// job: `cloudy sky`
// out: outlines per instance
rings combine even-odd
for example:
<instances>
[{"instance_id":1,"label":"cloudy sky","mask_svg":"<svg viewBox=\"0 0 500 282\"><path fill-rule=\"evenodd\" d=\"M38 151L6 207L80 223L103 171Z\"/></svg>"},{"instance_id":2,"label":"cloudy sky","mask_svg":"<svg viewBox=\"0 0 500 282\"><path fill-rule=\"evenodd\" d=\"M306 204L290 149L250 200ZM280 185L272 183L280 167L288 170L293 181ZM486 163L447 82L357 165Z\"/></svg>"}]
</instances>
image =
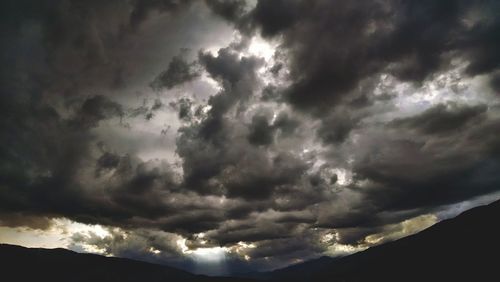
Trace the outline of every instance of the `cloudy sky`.
<instances>
[{"instance_id":1,"label":"cloudy sky","mask_svg":"<svg viewBox=\"0 0 500 282\"><path fill-rule=\"evenodd\" d=\"M0 74L0 242L36 247L56 247L169 264L199 273L220 274L277 268L324 255L340 256L413 233L471 207L500 198L500 22L500 3L496 1L447 0L443 1L378 0L374 1L238 0L132 0L90 1L56 0L9 0L0 2L1 69Z\"/></svg>"}]
</instances>

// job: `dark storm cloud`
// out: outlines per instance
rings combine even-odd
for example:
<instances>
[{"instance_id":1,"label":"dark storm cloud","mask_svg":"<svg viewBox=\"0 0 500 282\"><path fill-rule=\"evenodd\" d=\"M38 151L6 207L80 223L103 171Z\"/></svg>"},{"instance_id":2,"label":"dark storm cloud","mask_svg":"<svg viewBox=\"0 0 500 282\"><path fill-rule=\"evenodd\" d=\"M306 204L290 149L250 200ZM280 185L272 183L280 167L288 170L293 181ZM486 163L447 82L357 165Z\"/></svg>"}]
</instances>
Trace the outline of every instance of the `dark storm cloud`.
<instances>
[{"instance_id":1,"label":"dark storm cloud","mask_svg":"<svg viewBox=\"0 0 500 282\"><path fill-rule=\"evenodd\" d=\"M308 212L286 213L256 225L255 215L272 207L277 210L295 211L306 207L318 199L306 192L299 196L300 188L295 186L302 181L307 165L301 159L282 152L271 158L260 145L270 145L276 132L287 136L292 134L300 123L283 112L279 114L273 124L267 115L255 114L247 128L235 122L241 110L245 109L246 105L260 83L256 77L256 70L262 63L259 59L252 57L239 57L235 51L238 46L233 44L232 47L220 49L216 56L208 53L200 53L199 60L209 75L218 81L223 88L217 95L210 98L207 104L212 107L202 118L200 122L195 122L182 128L177 143L177 153L183 158L184 186L205 195L224 195L231 203L222 208L223 212L212 219L203 221L211 226L200 226L200 220L190 222L191 226L201 227L198 231L213 229L207 233L207 238L218 244L234 244L240 241L258 241L291 236L295 227L303 222L312 222L315 218ZM228 226L223 224L222 219L232 219L238 222ZM201 213L207 215L207 210Z\"/></svg>"},{"instance_id":2,"label":"dark storm cloud","mask_svg":"<svg viewBox=\"0 0 500 282\"><path fill-rule=\"evenodd\" d=\"M185 176L184 181L186 185L200 191L215 193L221 193L221 188L216 185L208 185L209 179L220 174L225 167L236 161L242 155L237 150L242 148L242 144L234 143L235 149L231 150L227 143L233 136L230 119L229 121L225 114L235 106L243 107L247 100L252 94L257 83L255 73L256 67L262 62L256 57L246 57L238 58L237 54L229 48L224 48L219 50L216 57L211 54L200 52L199 57L200 63L205 67L206 71L224 87L218 94L209 98L208 104L211 108L201 122L180 129L180 134L177 141L177 153L184 159L183 166Z\"/></svg>"},{"instance_id":3,"label":"dark storm cloud","mask_svg":"<svg viewBox=\"0 0 500 282\"><path fill-rule=\"evenodd\" d=\"M272 85L268 85L270 86L266 86L262 91L262 93L261 97L262 101L277 101L280 99L279 94L280 94L277 88Z\"/></svg>"},{"instance_id":4,"label":"dark storm cloud","mask_svg":"<svg viewBox=\"0 0 500 282\"><path fill-rule=\"evenodd\" d=\"M0 226L15 227L28 227L34 229L45 230L52 226L52 221L50 217L44 216L28 215L21 213L2 213L0 216Z\"/></svg>"},{"instance_id":5,"label":"dark storm cloud","mask_svg":"<svg viewBox=\"0 0 500 282\"><path fill-rule=\"evenodd\" d=\"M6 1L2 8L2 64L0 92L0 224L10 226L48 227L45 218L64 217L80 222L123 228L104 238L94 235L72 237L75 250L87 243L114 255L185 265L184 255L176 240L185 239L187 248L202 247L199 233L203 233L208 247L242 248L238 242L254 243L254 247L240 251L255 260L256 265L278 266L325 253L331 244L366 245L366 235L401 231L389 226L449 205L499 190L500 144L497 96L480 92L474 83L485 83L497 90L499 60L497 3L493 1L258 1L253 9L242 1L147 1L85 1ZM175 19L195 15L187 13L192 6L209 9L241 31L241 38L214 52L200 49L194 58L176 54L180 47L172 34L198 37L212 27L199 26L176 29ZM176 135L170 135L172 157L153 149L145 156L110 146L103 139L126 143L117 132L137 130L136 135L161 129L148 123L165 117L164 126L180 126ZM256 33L279 44L271 62L245 51L254 43ZM130 92L142 92L154 76L152 99L140 93L131 98ZM170 63L156 68L140 65L141 59ZM206 46L211 51L223 41L214 31L214 41ZM137 129L127 124L135 117L144 117ZM199 86L215 82L218 86L206 92ZM150 40L166 37L169 41L153 46ZM409 98L419 101L408 111ZM446 89L455 96L438 97ZM446 72L458 69L457 78ZM130 105L130 100L139 100L139 105ZM162 254L151 253L151 246Z\"/></svg>"},{"instance_id":6,"label":"dark storm cloud","mask_svg":"<svg viewBox=\"0 0 500 282\"><path fill-rule=\"evenodd\" d=\"M258 82L255 72L257 67L263 63L262 60L256 57L243 57L239 58L236 52L229 47L220 49L216 57L209 53L199 52L199 60L211 77L219 81L223 88L222 92L215 96L211 96L208 102L211 108L205 121L201 124L200 133L204 138L210 138L216 135L222 137L219 132L223 130L224 124L224 115L236 104L243 108L248 99L252 94Z\"/></svg>"},{"instance_id":7,"label":"dark storm cloud","mask_svg":"<svg viewBox=\"0 0 500 282\"><path fill-rule=\"evenodd\" d=\"M479 145L478 150L482 153L486 155L490 154L494 158L498 158L500 151L500 138L492 132L496 132L496 130L500 129L500 121L498 118L489 120L483 123L479 126L476 126L471 129L471 133L467 136L471 146L476 143Z\"/></svg>"},{"instance_id":8,"label":"dark storm cloud","mask_svg":"<svg viewBox=\"0 0 500 282\"><path fill-rule=\"evenodd\" d=\"M290 55L290 78L292 85L283 93L295 108L323 116L317 135L325 143L339 144L346 140L352 130L358 126L361 116L353 110L343 113L334 110L336 106L346 103L356 107L371 105L369 99L360 87L369 80L383 72L388 72L400 80L414 82L417 86L437 73L448 68L453 57L470 62L465 72L471 76L496 71L499 61L492 51L500 41L492 34L498 34L498 20L490 13L499 7L492 1L483 2L473 1L425 1L417 3L391 1L367 3L354 3L350 1L258 1L256 8L236 21L237 26L254 27L265 37L283 36L282 48ZM364 159L355 170L357 177L375 182L373 190L362 196L372 203L373 209L361 209L356 217L361 221L368 215L386 207L383 197L374 194L392 195L402 203L406 187L413 192L406 196L409 205L400 204L399 209L426 205L424 199L435 199L433 205L462 200L474 194L488 193L498 180L491 174L490 182L481 184L482 188L473 188L479 176L474 173L499 162L495 159L489 164L471 161L478 155L470 150L466 135L461 135L463 143L456 150L438 160L424 148L425 140L418 142L396 140L386 145L382 144L374 151L389 150L403 159L392 159L385 164L378 163L371 166ZM445 133L460 130L473 124L482 123L487 109L484 105L471 106L438 105L416 116L397 120L393 123L428 134ZM471 162L459 168L454 167L455 158L464 154ZM402 181L406 171L422 170L423 175ZM452 141L443 137L433 143L436 148ZM345 214L346 223L357 224L355 218ZM404 159L416 157L405 170ZM424 189L420 187L433 187L435 191ZM453 196L446 199L445 195L452 192ZM372 174L364 170L368 165Z\"/></svg>"},{"instance_id":9,"label":"dark storm cloud","mask_svg":"<svg viewBox=\"0 0 500 282\"><path fill-rule=\"evenodd\" d=\"M227 190L227 195L231 197L241 197L249 200L257 198L266 198L270 196L277 187L289 184L294 184L299 180L306 168L305 164L300 160L292 156L284 154L276 156L275 158L270 159L261 153L252 157L248 156L244 158L232 167L227 176L223 176L222 182Z\"/></svg>"},{"instance_id":10,"label":"dark storm cloud","mask_svg":"<svg viewBox=\"0 0 500 282\"><path fill-rule=\"evenodd\" d=\"M76 111L75 116L69 123L77 128L81 128L86 129L96 127L101 120L108 119L114 117L118 117L122 118L124 114L124 111L121 105L117 103L112 101L108 98L104 96L100 95L96 95L88 98L82 104Z\"/></svg>"},{"instance_id":11,"label":"dark storm cloud","mask_svg":"<svg viewBox=\"0 0 500 282\"><path fill-rule=\"evenodd\" d=\"M98 176L104 171L108 171L112 169L114 169L119 166L120 160L120 156L107 152L105 152L97 159L96 170L96 175Z\"/></svg>"},{"instance_id":12,"label":"dark storm cloud","mask_svg":"<svg viewBox=\"0 0 500 282\"><path fill-rule=\"evenodd\" d=\"M326 117L322 120L321 127L318 129L317 134L318 138L325 144L338 144L344 142L348 138L351 131L358 125L360 118L358 117L352 116L352 114L346 111L338 111Z\"/></svg>"},{"instance_id":13,"label":"dark storm cloud","mask_svg":"<svg viewBox=\"0 0 500 282\"><path fill-rule=\"evenodd\" d=\"M252 144L257 146L264 145L268 145L272 144L276 132L279 132L280 136L284 137L288 137L294 134L295 130L297 129L300 124L301 123L297 120L290 118L286 112L281 112L275 119L274 123L270 124L269 118L265 115L257 114L252 117L252 120L249 126L249 133L247 137L248 141Z\"/></svg>"},{"instance_id":14,"label":"dark storm cloud","mask_svg":"<svg viewBox=\"0 0 500 282\"><path fill-rule=\"evenodd\" d=\"M151 64L151 58L147 56L160 40L152 41L144 38L151 35L145 35L138 30L149 14L153 17L165 13L176 19L177 15L189 12L192 1L146 0L122 1L44 1L21 0L2 2L2 41L10 43L2 46L2 80L11 85L26 79L25 83L40 88L31 95L40 95L40 89L44 90L46 95L74 96L85 93L87 89L97 89L104 91L120 89L125 90L141 76L138 72L148 72L156 67L146 66L146 63ZM163 38L171 38L178 41L181 36L187 37L198 32L188 25L184 27L183 33L176 33L169 29L164 31ZM188 46L182 46L177 42L163 48L165 54ZM170 25L174 29L179 22L172 21ZM182 68L182 63L177 62L172 65ZM177 77L186 78L186 73Z\"/></svg>"},{"instance_id":15,"label":"dark storm cloud","mask_svg":"<svg viewBox=\"0 0 500 282\"><path fill-rule=\"evenodd\" d=\"M487 194L497 190L500 180L495 173L499 166L500 161L494 152L498 152L498 136L490 130L492 125L498 123L498 119L483 120L466 129L450 131L448 127L440 128L438 118L436 127L441 131L430 131L434 133L448 132L446 134L435 136L418 135L420 133L389 133L383 138L372 136L370 144L359 141L366 147L354 164L353 170L359 183L352 185L351 189L362 199L362 204L352 203L350 211L327 211L325 206L323 214L325 218L320 218L320 225L334 227L374 227L397 222L409 216L405 213L400 217L380 217L382 211L395 211L416 210L420 213L444 205L466 200L478 195ZM422 128L427 129L428 124L423 121ZM419 120L424 114L414 117ZM483 140L476 139L480 135ZM450 117L445 113L445 119Z\"/></svg>"},{"instance_id":16,"label":"dark storm cloud","mask_svg":"<svg viewBox=\"0 0 500 282\"><path fill-rule=\"evenodd\" d=\"M484 18L482 21L480 21L467 30L467 33L459 40L459 44L463 44L463 47L470 61L466 71L471 75L489 73L496 70L500 67L500 56L494 51L500 47L500 37L497 32L500 28L500 21L497 16L496 12L500 7L498 2L494 1L488 1L484 3L479 2L477 7Z\"/></svg>"},{"instance_id":17,"label":"dark storm cloud","mask_svg":"<svg viewBox=\"0 0 500 282\"><path fill-rule=\"evenodd\" d=\"M10 104L10 109L2 111L3 116L1 126L2 158L2 187L1 192L2 210L9 211L20 211L25 210L31 212L37 211L41 212L50 205L54 205L54 209L60 208L64 211L66 206L79 201L80 191L71 189L71 179L76 168L88 150L89 135L83 130L76 129L63 120L56 110L48 105L24 104ZM58 201L70 197L72 201L63 202Z\"/></svg>"},{"instance_id":18,"label":"dark storm cloud","mask_svg":"<svg viewBox=\"0 0 500 282\"><path fill-rule=\"evenodd\" d=\"M498 68L500 61L495 51L500 41L497 35L499 20L490 12L498 9L498 4L493 1L422 1L415 3L408 1L383 1L366 3L346 1L258 1L254 9L233 22L240 27L255 28L265 37L274 37L283 34L283 46L291 57L291 78L293 84L286 93L289 102L299 109L320 113L328 111L331 106L338 104L364 80L384 71L389 72L400 79L420 83L431 75L445 68L453 57L466 58L470 63L466 71L471 75L490 72Z\"/></svg>"},{"instance_id":19,"label":"dark storm cloud","mask_svg":"<svg viewBox=\"0 0 500 282\"><path fill-rule=\"evenodd\" d=\"M128 35L122 28L131 16L129 6L126 2L112 1L106 3L65 1L8 1L3 3L2 35L8 44L2 45L2 62L6 63L2 66L1 106L1 187L0 191L2 211L7 214L23 212L28 220L31 214L47 214L51 216L64 216L84 222L117 225L139 224L130 221L134 214L150 218L166 214L169 210L161 200L175 184L173 180L173 173L164 165L140 161L134 156L118 154L103 148L94 130L106 121L121 128L123 118L135 116L137 111L148 117L163 106L158 98L145 112L132 110L117 102L106 93L116 70L123 58L119 42ZM94 95L87 88L102 87L105 94ZM157 1L159 5L167 9L169 3ZM137 10L142 1L137 1L133 10ZM101 177L109 178L103 185Z\"/></svg>"},{"instance_id":20,"label":"dark storm cloud","mask_svg":"<svg viewBox=\"0 0 500 282\"><path fill-rule=\"evenodd\" d=\"M208 233L209 238L214 238L218 242L223 245L228 244L232 244L240 242L238 241L249 242L255 242L265 240L287 237L289 237L289 231L285 225L280 224L267 223L252 225L251 226L239 225L228 228L223 227L219 229L216 234Z\"/></svg>"},{"instance_id":21,"label":"dark storm cloud","mask_svg":"<svg viewBox=\"0 0 500 282\"><path fill-rule=\"evenodd\" d=\"M206 238L218 243L229 246L240 241L260 244L262 241L287 238L291 238L302 234L305 225L315 222L315 215L313 211L307 210L301 210L290 212L270 212L262 209L260 214L255 213L251 214L244 218L237 218L233 217L234 220L222 223L218 229L210 231L206 233ZM265 207L269 206L269 203L265 203Z\"/></svg>"},{"instance_id":22,"label":"dark storm cloud","mask_svg":"<svg viewBox=\"0 0 500 282\"><path fill-rule=\"evenodd\" d=\"M110 85L115 72L111 75L111 70L118 70L121 66L113 60L110 51L114 49L113 45L117 44L120 36L120 27L126 17L127 4L116 1L105 2L107 3L67 1L6 1L7 8L1 9L12 18L16 19L15 28L19 31L12 40L22 40L37 52L15 53L14 58L22 60L28 59L35 60L35 66L34 70L26 69L28 73L57 85L58 88L71 88L73 92L80 90L77 85L68 85L77 81L74 76L86 74L80 81L91 78L96 80L95 84L104 82ZM110 70L108 73L100 72L101 77L95 74L97 68L102 68ZM106 22L101 21L106 17Z\"/></svg>"},{"instance_id":23,"label":"dark storm cloud","mask_svg":"<svg viewBox=\"0 0 500 282\"><path fill-rule=\"evenodd\" d=\"M267 118L268 117L264 116L257 115L252 118L252 122L250 125L250 132L248 136L248 140L251 144L258 145L268 145L273 142L273 137L274 131L273 127L269 123Z\"/></svg>"},{"instance_id":24,"label":"dark storm cloud","mask_svg":"<svg viewBox=\"0 0 500 282\"><path fill-rule=\"evenodd\" d=\"M373 228L361 227L356 227L354 228L343 228L337 229L339 235L338 242L342 244L354 244L352 245L358 244L363 240L364 240L366 236L376 233L380 231L378 227Z\"/></svg>"},{"instance_id":25,"label":"dark storm cloud","mask_svg":"<svg viewBox=\"0 0 500 282\"><path fill-rule=\"evenodd\" d=\"M244 0L206 0L206 4L212 9L214 13L225 19L229 21L234 21L243 15L245 9L246 3Z\"/></svg>"},{"instance_id":26,"label":"dark storm cloud","mask_svg":"<svg viewBox=\"0 0 500 282\"><path fill-rule=\"evenodd\" d=\"M497 94L500 93L500 74L496 74L491 78L490 83L492 88Z\"/></svg>"},{"instance_id":27,"label":"dark storm cloud","mask_svg":"<svg viewBox=\"0 0 500 282\"><path fill-rule=\"evenodd\" d=\"M142 116L147 120L151 120L155 115L157 111L161 110L164 106L163 102L159 99L157 97L149 107L149 103L148 99L144 99L143 102L141 106L129 109L128 108L126 112L128 117L134 117Z\"/></svg>"},{"instance_id":28,"label":"dark storm cloud","mask_svg":"<svg viewBox=\"0 0 500 282\"><path fill-rule=\"evenodd\" d=\"M160 195L164 193L163 189L174 186L170 173L157 167L150 168L150 164L134 160L127 156L118 156L106 151L95 160L95 167L92 163L93 137L87 130L89 125L94 125L85 120L80 124L74 125L78 119L67 122L54 115L50 124L45 117L43 127L30 119L37 118L36 111L32 110L29 115L18 118L16 124L1 125L10 135L2 135L2 142L9 145L9 140L16 140L18 144L12 144L2 152L2 187L1 192L2 212L24 212L28 215L33 214L49 214L55 216L64 216L90 223L124 224L134 215L153 217L166 213L169 209L161 201ZM100 190L99 176L106 173L112 173L111 178L106 182L107 190ZM80 179L77 175L94 168L88 179ZM36 146L25 146L31 140L36 140ZM92 121L96 121L96 115L92 115ZM16 152L25 152L21 156Z\"/></svg>"},{"instance_id":29,"label":"dark storm cloud","mask_svg":"<svg viewBox=\"0 0 500 282\"><path fill-rule=\"evenodd\" d=\"M130 16L130 25L135 28L136 27L148 18L149 14L153 12L161 13L170 12L174 12L185 7L191 3L191 0L135 0L131 2L133 7Z\"/></svg>"},{"instance_id":30,"label":"dark storm cloud","mask_svg":"<svg viewBox=\"0 0 500 282\"><path fill-rule=\"evenodd\" d=\"M303 258L308 258L322 251L324 248L319 241L315 236L308 237L307 235L302 237L296 237L288 240L284 239L279 239L266 241L259 245L259 247L249 252L249 256L256 258L275 257L285 257L294 258L298 257Z\"/></svg>"},{"instance_id":31,"label":"dark storm cloud","mask_svg":"<svg viewBox=\"0 0 500 282\"><path fill-rule=\"evenodd\" d=\"M193 114L193 108L192 110L193 102L188 98L181 98L175 102L171 102L170 105L171 107L178 111L178 118L181 120L186 121L190 121L193 117L193 115L198 115L202 113L198 113L194 112Z\"/></svg>"},{"instance_id":32,"label":"dark storm cloud","mask_svg":"<svg viewBox=\"0 0 500 282\"><path fill-rule=\"evenodd\" d=\"M294 134L295 130L299 127L300 123L299 121L293 118L289 117L289 115L285 112L281 112L277 117L273 125L275 128L279 129L280 133L285 136L289 136Z\"/></svg>"},{"instance_id":33,"label":"dark storm cloud","mask_svg":"<svg viewBox=\"0 0 500 282\"><path fill-rule=\"evenodd\" d=\"M485 105L470 106L448 105L440 104L431 108L416 116L394 120L393 125L397 127L406 127L418 130L423 133L432 134L438 134L447 133L453 130L459 130L469 122L480 121L480 119L487 110Z\"/></svg>"},{"instance_id":34,"label":"dark storm cloud","mask_svg":"<svg viewBox=\"0 0 500 282\"><path fill-rule=\"evenodd\" d=\"M194 62L190 63L186 62L185 59L178 55L178 56L173 57L169 64L167 69L158 75L151 84L152 89L160 90L164 88L170 89L176 86L190 81L198 77L200 73L196 70L196 66Z\"/></svg>"},{"instance_id":35,"label":"dark storm cloud","mask_svg":"<svg viewBox=\"0 0 500 282\"><path fill-rule=\"evenodd\" d=\"M250 16L253 24L258 25L261 29L262 34L265 36L273 36L290 28L299 21L303 14L300 7L305 3L300 3L300 1L285 1L279 0L277 1L258 1L256 7L252 12Z\"/></svg>"},{"instance_id":36,"label":"dark storm cloud","mask_svg":"<svg viewBox=\"0 0 500 282\"><path fill-rule=\"evenodd\" d=\"M218 52L216 57L209 53L205 53L201 52L199 55L200 62L205 68L208 73L215 79L227 82L233 85L245 79L254 80L256 67L263 63L261 59L254 57L245 57L239 58L238 54L229 48L221 48Z\"/></svg>"},{"instance_id":37,"label":"dark storm cloud","mask_svg":"<svg viewBox=\"0 0 500 282\"><path fill-rule=\"evenodd\" d=\"M183 166L185 175L184 181L187 186L203 193L224 194L230 197L241 197L249 200L269 197L278 186L296 183L307 166L300 160L288 154L280 154L272 159L260 149L246 142L242 139L238 140L229 129L228 121L224 121L224 125L219 129L218 136L210 136L218 139L205 141L203 135L198 137L196 130L202 129L205 124L197 125L193 128L185 129L179 138L177 146L178 154L184 158ZM229 137L231 141L221 142ZM212 118L208 115L207 119Z\"/></svg>"},{"instance_id":38,"label":"dark storm cloud","mask_svg":"<svg viewBox=\"0 0 500 282\"><path fill-rule=\"evenodd\" d=\"M2 5L2 41L9 44L2 44L1 51L2 70L1 72L2 88L1 92L6 101L1 103L5 105L17 100L16 108L29 107L25 102L42 103L46 100L61 101L85 92L84 88L98 85L110 87L116 79L116 70L121 69L121 65L112 58L120 36L120 27L126 15L127 4L119 1L110 1L105 3L69 1L4 1Z\"/></svg>"}]
</instances>

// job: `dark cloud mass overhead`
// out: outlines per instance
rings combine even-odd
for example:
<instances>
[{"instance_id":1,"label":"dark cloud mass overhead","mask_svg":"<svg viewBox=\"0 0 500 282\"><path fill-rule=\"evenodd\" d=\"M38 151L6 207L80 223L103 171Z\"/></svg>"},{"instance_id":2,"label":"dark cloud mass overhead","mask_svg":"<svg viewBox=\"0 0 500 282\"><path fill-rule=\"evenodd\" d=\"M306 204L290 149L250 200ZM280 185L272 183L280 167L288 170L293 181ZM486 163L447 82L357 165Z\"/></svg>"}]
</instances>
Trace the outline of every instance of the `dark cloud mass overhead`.
<instances>
[{"instance_id":1,"label":"dark cloud mass overhead","mask_svg":"<svg viewBox=\"0 0 500 282\"><path fill-rule=\"evenodd\" d=\"M169 264L202 273L229 273L271 269L325 255L342 255L413 233L466 207L500 198L500 166L500 6L498 1L392 1L218 0L52 1L10 0L0 3L0 63L0 232L18 228L48 232L65 229L64 247Z\"/></svg>"}]
</instances>

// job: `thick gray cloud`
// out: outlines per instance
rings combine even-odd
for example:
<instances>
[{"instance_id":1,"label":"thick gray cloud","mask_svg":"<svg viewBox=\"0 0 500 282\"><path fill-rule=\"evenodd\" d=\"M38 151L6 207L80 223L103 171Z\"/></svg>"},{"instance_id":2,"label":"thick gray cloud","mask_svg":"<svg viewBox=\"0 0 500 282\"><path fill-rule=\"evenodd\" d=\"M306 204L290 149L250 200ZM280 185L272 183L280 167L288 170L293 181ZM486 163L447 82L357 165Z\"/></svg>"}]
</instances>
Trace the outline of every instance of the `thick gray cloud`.
<instances>
[{"instance_id":1,"label":"thick gray cloud","mask_svg":"<svg viewBox=\"0 0 500 282\"><path fill-rule=\"evenodd\" d=\"M191 0L184 0L180 1L172 0L136 0L131 2L133 7L130 13L129 21L131 26L135 27L140 24L148 18L149 14L153 12L160 13L170 12L174 12L185 7L190 4Z\"/></svg>"},{"instance_id":2,"label":"thick gray cloud","mask_svg":"<svg viewBox=\"0 0 500 282\"><path fill-rule=\"evenodd\" d=\"M70 119L70 124L78 128L88 129L89 128L96 127L100 121L105 119L109 119L113 117L118 117L122 118L124 114L124 111L121 105L117 103L112 101L108 98L104 96L100 95L96 95L88 98L80 105L76 111L75 116L71 121Z\"/></svg>"},{"instance_id":3,"label":"thick gray cloud","mask_svg":"<svg viewBox=\"0 0 500 282\"><path fill-rule=\"evenodd\" d=\"M169 64L167 69L158 75L155 79L151 84L152 88L159 90L163 88L167 88L170 89L176 86L190 81L194 79L200 75L195 68L195 63L189 63L184 60L181 56L175 56Z\"/></svg>"},{"instance_id":4,"label":"thick gray cloud","mask_svg":"<svg viewBox=\"0 0 500 282\"><path fill-rule=\"evenodd\" d=\"M244 0L232 0L228 1L222 0L206 0L207 5L212 9L214 13L225 19L231 21L235 21L244 14L246 4Z\"/></svg>"},{"instance_id":5,"label":"thick gray cloud","mask_svg":"<svg viewBox=\"0 0 500 282\"><path fill-rule=\"evenodd\" d=\"M318 137L326 144L331 143L336 144L344 142L349 136L350 132L359 124L360 117L352 116L352 114L347 111L342 111L342 110L333 113L323 119L320 127L317 132Z\"/></svg>"},{"instance_id":6,"label":"thick gray cloud","mask_svg":"<svg viewBox=\"0 0 500 282\"><path fill-rule=\"evenodd\" d=\"M453 130L460 130L470 122L479 121L488 108L484 105L470 106L446 105L440 104L431 108L416 116L398 119L393 121L394 126L399 127L406 127L418 130L424 133L431 134L448 133Z\"/></svg>"},{"instance_id":7,"label":"thick gray cloud","mask_svg":"<svg viewBox=\"0 0 500 282\"><path fill-rule=\"evenodd\" d=\"M273 142L273 127L269 123L266 116L257 115L252 118L252 122L250 126L250 133L248 136L248 141L255 145L268 145Z\"/></svg>"},{"instance_id":8,"label":"thick gray cloud","mask_svg":"<svg viewBox=\"0 0 500 282\"><path fill-rule=\"evenodd\" d=\"M417 4L406 1L384 1L369 3L360 3L349 1L258 1L255 9L234 21L237 26L256 28L265 37L283 36L284 40L283 47L289 50L292 85L288 90L287 96L290 103L298 108L319 113L327 111L332 104L338 104L364 80L384 70L400 79L420 83L434 73L448 66L453 58L459 56L470 61L466 74L473 75L488 73L497 69L500 61L493 51L500 41L493 35L498 28L498 21L491 12L499 7L494 1L453 1L422 1Z\"/></svg>"}]
</instances>

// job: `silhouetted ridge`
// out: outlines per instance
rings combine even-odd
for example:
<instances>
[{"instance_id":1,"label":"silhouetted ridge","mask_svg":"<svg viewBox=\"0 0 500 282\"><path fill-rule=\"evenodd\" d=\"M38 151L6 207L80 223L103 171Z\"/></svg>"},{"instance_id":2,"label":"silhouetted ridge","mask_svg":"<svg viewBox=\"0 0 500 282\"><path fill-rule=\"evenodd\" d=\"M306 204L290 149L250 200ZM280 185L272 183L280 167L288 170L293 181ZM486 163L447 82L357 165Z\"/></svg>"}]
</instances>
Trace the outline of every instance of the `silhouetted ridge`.
<instances>
[{"instance_id":1,"label":"silhouetted ridge","mask_svg":"<svg viewBox=\"0 0 500 282\"><path fill-rule=\"evenodd\" d=\"M228 282L251 281L244 279L209 277L201 275L195 275L185 271L166 266L122 258L108 257L91 254L83 254L63 249L42 249L28 248L12 245L0 244L1 281L25 281L76 282L92 281L101 282L162 282L166 281L185 282L189 281L198 282L226 281Z\"/></svg>"},{"instance_id":2,"label":"silhouetted ridge","mask_svg":"<svg viewBox=\"0 0 500 282\"><path fill-rule=\"evenodd\" d=\"M455 218L442 221L419 233L345 257L337 259L312 261L271 272L268 276L280 281L500 281L498 274L500 248L498 241L500 237L500 200L488 205L474 208L463 213Z\"/></svg>"}]
</instances>

